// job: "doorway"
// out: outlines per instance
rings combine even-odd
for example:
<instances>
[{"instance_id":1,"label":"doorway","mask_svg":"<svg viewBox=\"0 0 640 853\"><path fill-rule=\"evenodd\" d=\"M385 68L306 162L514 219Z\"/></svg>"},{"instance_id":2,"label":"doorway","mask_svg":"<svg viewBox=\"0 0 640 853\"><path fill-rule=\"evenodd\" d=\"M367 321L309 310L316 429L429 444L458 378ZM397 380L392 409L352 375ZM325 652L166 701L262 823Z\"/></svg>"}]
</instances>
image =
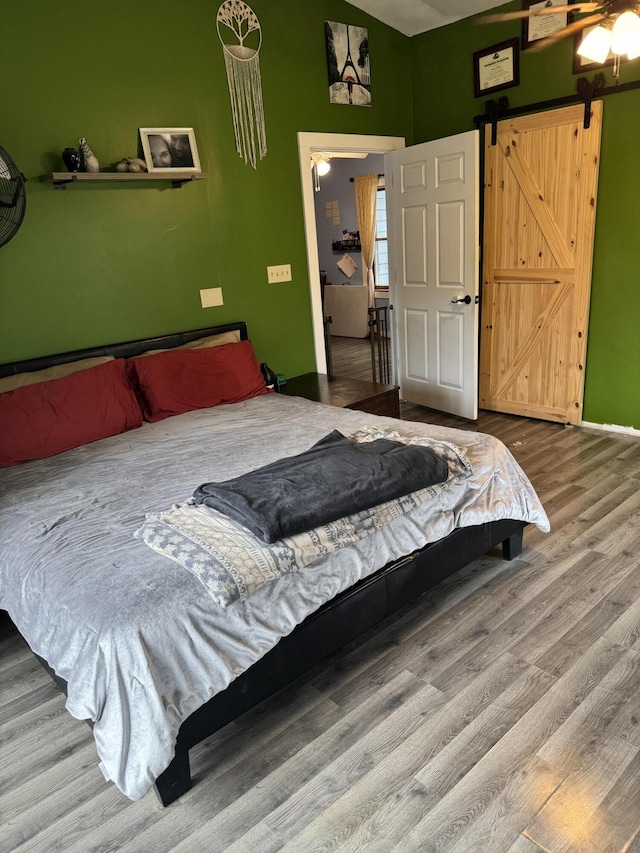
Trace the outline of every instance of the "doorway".
<instances>
[{"instance_id":1,"label":"doorway","mask_svg":"<svg viewBox=\"0 0 640 853\"><path fill-rule=\"evenodd\" d=\"M393 382L399 384L401 396L411 402L473 418L477 416L478 246L477 232L478 202L477 139L473 155L467 156L465 138L478 136L476 131L405 148L404 138L329 134L299 133L298 138L317 372L326 373L326 351L324 333L313 182L310 165L312 152L332 151L339 152L358 151L383 154L387 203L389 207L389 254L395 270L390 277L390 296L395 303L399 298L399 288L406 294L429 293L445 300L445 304L413 305L407 299L394 311L392 336L394 363ZM458 195L460 183L473 188L474 200L468 200ZM425 248L420 262L414 244ZM426 248L433 263L426 263ZM419 194L423 188L428 195L424 198ZM404 332L401 345L399 328ZM461 400L465 410L457 406Z\"/></svg>"},{"instance_id":2,"label":"doorway","mask_svg":"<svg viewBox=\"0 0 640 853\"><path fill-rule=\"evenodd\" d=\"M376 311L369 312L370 296L367 273L360 236L355 187L356 176L375 174L382 189L378 189L376 208L384 218L386 209L383 182L384 158L382 154L355 152L335 153L323 152L316 155L324 168L314 180L314 201L323 311L326 327L327 371L333 375L368 381L390 381L379 368L379 354L383 353L379 328L388 308L388 288L385 288L384 301L376 289ZM377 251L374 264L377 286L384 269L380 269ZM386 237L386 217L379 231ZM376 248L387 243L378 242L378 224L376 230Z\"/></svg>"},{"instance_id":3,"label":"doorway","mask_svg":"<svg viewBox=\"0 0 640 853\"><path fill-rule=\"evenodd\" d=\"M326 152L335 154L338 161L344 153L357 152L364 154L382 154L405 147L405 139L400 137L384 137L343 134L300 132L298 136L298 143L308 264L316 367L317 372L326 374L326 358L324 314L322 305L320 271L323 267L319 257L318 244L318 228L312 172L310 166L312 152ZM344 229L352 230L345 224Z\"/></svg>"}]
</instances>

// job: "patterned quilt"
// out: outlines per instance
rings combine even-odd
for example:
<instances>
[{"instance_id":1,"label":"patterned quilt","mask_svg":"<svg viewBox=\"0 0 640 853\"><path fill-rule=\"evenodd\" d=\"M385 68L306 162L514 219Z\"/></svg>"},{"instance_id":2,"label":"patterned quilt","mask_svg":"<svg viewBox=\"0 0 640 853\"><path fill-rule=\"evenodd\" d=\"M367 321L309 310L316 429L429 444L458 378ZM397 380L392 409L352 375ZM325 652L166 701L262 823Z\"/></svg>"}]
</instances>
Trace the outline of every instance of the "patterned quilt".
<instances>
[{"instance_id":1,"label":"patterned quilt","mask_svg":"<svg viewBox=\"0 0 640 853\"><path fill-rule=\"evenodd\" d=\"M428 447L448 463L449 475L447 480L362 511L270 544L265 544L245 528L222 513L191 501L174 504L168 511L147 514L145 522L135 535L156 552L176 562L198 578L216 604L225 607L259 589L263 584L313 565L318 559L333 551L355 543L439 494L455 482L472 474L472 468L463 451L452 443L408 436L369 427L350 435L350 439L357 442L368 442L383 438L409 445Z\"/></svg>"}]
</instances>

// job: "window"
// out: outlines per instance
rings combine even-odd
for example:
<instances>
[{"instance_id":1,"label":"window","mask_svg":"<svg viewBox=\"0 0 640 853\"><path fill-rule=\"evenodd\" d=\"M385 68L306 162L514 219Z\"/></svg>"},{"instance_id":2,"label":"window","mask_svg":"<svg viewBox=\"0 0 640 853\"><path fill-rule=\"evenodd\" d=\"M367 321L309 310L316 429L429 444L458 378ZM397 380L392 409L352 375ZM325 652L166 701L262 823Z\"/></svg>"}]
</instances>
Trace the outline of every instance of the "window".
<instances>
[{"instance_id":1,"label":"window","mask_svg":"<svg viewBox=\"0 0 640 853\"><path fill-rule=\"evenodd\" d=\"M389 283L388 249L387 234L386 195L384 188L379 188L377 192L376 209L376 231L375 260L374 258L376 289L388 289Z\"/></svg>"}]
</instances>

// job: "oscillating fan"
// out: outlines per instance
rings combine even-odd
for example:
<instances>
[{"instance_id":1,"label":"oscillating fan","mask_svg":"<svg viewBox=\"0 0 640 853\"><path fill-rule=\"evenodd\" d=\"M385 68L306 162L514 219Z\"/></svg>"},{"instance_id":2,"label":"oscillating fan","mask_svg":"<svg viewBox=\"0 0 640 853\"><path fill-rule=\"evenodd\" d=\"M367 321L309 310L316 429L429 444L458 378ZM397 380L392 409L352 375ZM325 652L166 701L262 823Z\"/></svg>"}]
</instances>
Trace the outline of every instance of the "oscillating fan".
<instances>
[{"instance_id":1,"label":"oscillating fan","mask_svg":"<svg viewBox=\"0 0 640 853\"><path fill-rule=\"evenodd\" d=\"M3 246L13 238L19 229L24 217L26 206L25 178L19 170L11 157L1 145L0 148L0 246Z\"/></svg>"}]
</instances>

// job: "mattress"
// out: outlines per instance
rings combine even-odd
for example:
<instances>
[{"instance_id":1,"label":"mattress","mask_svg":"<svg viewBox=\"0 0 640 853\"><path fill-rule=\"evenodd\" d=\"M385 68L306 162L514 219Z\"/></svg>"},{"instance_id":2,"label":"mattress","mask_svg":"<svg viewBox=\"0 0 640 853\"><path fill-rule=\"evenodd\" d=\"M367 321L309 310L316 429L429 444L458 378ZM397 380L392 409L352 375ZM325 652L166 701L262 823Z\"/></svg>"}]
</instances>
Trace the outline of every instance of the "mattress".
<instances>
[{"instance_id":1,"label":"mattress","mask_svg":"<svg viewBox=\"0 0 640 853\"><path fill-rule=\"evenodd\" d=\"M528 479L505 446L491 436L396 420L275 394L176 416L42 460L0 471L0 602L31 647L68 683L67 709L75 718L91 720L102 772L130 799L141 799L172 759L178 729L187 716L227 686L325 602L388 563L450 533L454 528L509 518L533 523L546 532L549 521ZM225 480L291 454L302 452L335 428L348 435L368 425L397 430L402 434L452 442L464 450L474 472L389 525L355 543L323 557L297 573L286 575L225 608L216 604L196 576L133 537L147 516L188 499L200 482Z\"/></svg>"}]
</instances>

